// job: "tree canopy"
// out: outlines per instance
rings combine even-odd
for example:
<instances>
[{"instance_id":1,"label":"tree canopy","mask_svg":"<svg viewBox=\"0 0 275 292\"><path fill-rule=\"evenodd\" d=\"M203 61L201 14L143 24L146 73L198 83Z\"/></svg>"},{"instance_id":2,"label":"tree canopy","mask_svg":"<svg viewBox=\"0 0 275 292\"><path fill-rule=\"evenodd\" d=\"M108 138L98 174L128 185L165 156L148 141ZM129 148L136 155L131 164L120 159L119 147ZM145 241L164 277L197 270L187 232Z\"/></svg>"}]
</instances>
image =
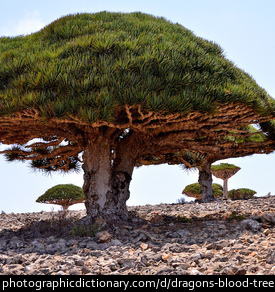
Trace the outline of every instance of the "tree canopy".
<instances>
[{"instance_id":1,"label":"tree canopy","mask_svg":"<svg viewBox=\"0 0 275 292\"><path fill-rule=\"evenodd\" d=\"M83 190L79 187L72 184L59 184L47 190L43 195L39 196L36 202L41 203L54 204L61 205L63 209L64 210L65 210L70 206L79 203L83 203L85 200L85 196Z\"/></svg>"},{"instance_id":2,"label":"tree canopy","mask_svg":"<svg viewBox=\"0 0 275 292\"><path fill-rule=\"evenodd\" d=\"M228 192L228 198L229 198L233 200L244 200L252 198L256 193L256 191L249 189L245 188L242 188L238 189L233 189Z\"/></svg>"},{"instance_id":3,"label":"tree canopy","mask_svg":"<svg viewBox=\"0 0 275 292\"><path fill-rule=\"evenodd\" d=\"M182 192L182 194L184 194L190 197L193 197L199 200L203 199L202 198L202 192L201 187L199 183L192 183L194 184L187 185ZM222 196L223 192L223 187L219 184L213 183L213 196L216 198Z\"/></svg>"},{"instance_id":4,"label":"tree canopy","mask_svg":"<svg viewBox=\"0 0 275 292\"><path fill-rule=\"evenodd\" d=\"M221 115L224 121L219 126L219 132L226 131L231 118L241 123L256 123L262 120L257 114L274 115L275 108L274 101L248 74L239 69L224 57L222 50L217 44L195 36L191 31L178 24L174 24L164 19L140 13L126 14L102 12L94 14L82 14L70 15L57 20L38 32L31 35L12 38L0 38L1 55L0 60L0 113L3 118L14 114L13 122L5 120L7 129L10 124L27 121L36 123L51 119L43 133L49 135L56 146L61 143L57 136L65 136L61 129L54 131L55 123L62 123L64 128L70 128L70 132L84 131L87 126L99 127L106 126L114 128L141 130L149 129L156 132L160 127L185 122L192 132L191 121L208 132L218 130L215 126ZM3 142L22 143L23 138L17 131L16 135L9 134ZM33 135L24 133L24 137L29 136L37 137L37 130L32 126ZM79 136L71 140L82 142ZM72 149L68 144L71 154L77 154ZM198 135L203 140L203 134Z\"/></svg>"},{"instance_id":5,"label":"tree canopy","mask_svg":"<svg viewBox=\"0 0 275 292\"><path fill-rule=\"evenodd\" d=\"M228 179L235 174L240 170L240 167L236 166L232 164L225 163L221 163L218 165L212 165L211 168L212 173L218 178L224 179Z\"/></svg>"},{"instance_id":6,"label":"tree canopy","mask_svg":"<svg viewBox=\"0 0 275 292\"><path fill-rule=\"evenodd\" d=\"M145 157L163 157L183 151L210 152L219 149L220 140L225 145L226 137L245 137L249 134L246 125L261 124L265 127L265 136L274 135L274 123L270 122L275 116L275 101L246 73L226 59L220 46L197 36L181 25L172 23L163 18L140 13L115 13L103 12L93 14L75 14L58 19L38 32L27 36L0 39L0 142L14 146L1 152L6 154L9 160L31 160L34 167L49 171L70 171L83 162L84 178L84 189L88 213L93 217L102 216L111 220L116 214L120 218L127 218L125 201L129 198L129 186L134 166Z\"/></svg>"},{"instance_id":7,"label":"tree canopy","mask_svg":"<svg viewBox=\"0 0 275 292\"><path fill-rule=\"evenodd\" d=\"M246 105L259 113L274 114L274 100L246 73L239 69L224 57L222 49L216 44L195 36L191 31L178 24L174 24L164 19L140 13L123 14L102 12L95 14L77 14L64 17L52 23L40 31L31 35L12 38L1 38L1 57L0 86L2 99L1 114L7 114L34 107L42 117L59 118L73 117L85 123L99 122L106 124L124 125L130 117L117 115L117 107L142 106L142 110L171 114L175 113L186 114L195 111L208 113L217 109L218 104L235 103Z\"/></svg>"}]
</instances>

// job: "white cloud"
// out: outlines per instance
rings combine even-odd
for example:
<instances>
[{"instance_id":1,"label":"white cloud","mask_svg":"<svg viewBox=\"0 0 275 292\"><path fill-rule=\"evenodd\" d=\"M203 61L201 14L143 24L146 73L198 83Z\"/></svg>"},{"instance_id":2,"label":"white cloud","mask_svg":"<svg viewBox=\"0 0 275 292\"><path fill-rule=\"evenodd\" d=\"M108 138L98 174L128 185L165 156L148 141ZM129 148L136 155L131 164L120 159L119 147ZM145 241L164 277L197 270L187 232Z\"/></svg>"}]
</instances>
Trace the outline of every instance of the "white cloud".
<instances>
[{"instance_id":1,"label":"white cloud","mask_svg":"<svg viewBox=\"0 0 275 292\"><path fill-rule=\"evenodd\" d=\"M39 30L45 26L45 25L41 19L40 17L40 13L37 11L32 11L34 12L29 12L25 14L23 18L19 20L19 21L15 28L15 32L17 35L28 34L35 32Z\"/></svg>"},{"instance_id":2,"label":"white cloud","mask_svg":"<svg viewBox=\"0 0 275 292\"><path fill-rule=\"evenodd\" d=\"M28 12L27 12L20 18L15 22L13 21L11 24L11 20L8 24L7 22L4 28L2 27L0 35L10 36L25 35L35 32L39 30L45 26L45 24L41 19L40 12L38 11L30 11Z\"/></svg>"}]
</instances>

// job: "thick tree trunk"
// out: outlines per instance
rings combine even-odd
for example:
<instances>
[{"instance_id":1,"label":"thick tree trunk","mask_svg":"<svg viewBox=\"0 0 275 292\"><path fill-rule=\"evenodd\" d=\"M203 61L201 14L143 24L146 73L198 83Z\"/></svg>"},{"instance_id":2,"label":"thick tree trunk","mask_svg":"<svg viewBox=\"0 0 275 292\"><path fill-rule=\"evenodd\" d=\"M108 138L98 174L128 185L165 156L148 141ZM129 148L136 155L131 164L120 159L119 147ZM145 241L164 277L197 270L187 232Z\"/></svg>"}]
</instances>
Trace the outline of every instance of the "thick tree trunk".
<instances>
[{"instance_id":1,"label":"thick tree trunk","mask_svg":"<svg viewBox=\"0 0 275 292\"><path fill-rule=\"evenodd\" d=\"M84 183L83 188L86 198L85 204L87 211L87 215L93 218L101 217L107 222L112 222L129 219L126 204L130 194L129 187L135 162L135 158L133 154L133 149L127 142L127 138L123 141L116 143L116 146L112 145L112 141L104 136L99 136L96 141L89 142L84 151L83 157Z\"/></svg>"},{"instance_id":2,"label":"thick tree trunk","mask_svg":"<svg viewBox=\"0 0 275 292\"><path fill-rule=\"evenodd\" d=\"M106 194L111 190L110 186L111 168L111 147L109 141L102 136L99 136L96 140L88 142L84 151L83 158L84 181L83 190L86 198L85 203L88 215L94 218L99 217L101 212L105 206L106 200Z\"/></svg>"},{"instance_id":3,"label":"thick tree trunk","mask_svg":"<svg viewBox=\"0 0 275 292\"><path fill-rule=\"evenodd\" d=\"M201 187L202 193L202 202L210 202L215 200L213 193L212 182L213 181L212 176L211 169L211 165L209 162L208 164L201 166L199 170L199 179L198 181Z\"/></svg>"}]
</instances>

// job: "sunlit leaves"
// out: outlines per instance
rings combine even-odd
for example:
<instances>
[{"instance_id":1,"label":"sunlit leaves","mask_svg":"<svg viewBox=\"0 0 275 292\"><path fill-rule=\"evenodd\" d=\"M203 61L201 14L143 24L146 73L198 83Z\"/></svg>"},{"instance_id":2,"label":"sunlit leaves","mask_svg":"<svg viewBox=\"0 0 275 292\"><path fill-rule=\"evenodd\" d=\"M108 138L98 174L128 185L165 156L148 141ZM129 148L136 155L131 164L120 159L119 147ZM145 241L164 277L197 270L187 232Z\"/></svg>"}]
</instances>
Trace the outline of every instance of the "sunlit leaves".
<instances>
[{"instance_id":1,"label":"sunlit leaves","mask_svg":"<svg viewBox=\"0 0 275 292\"><path fill-rule=\"evenodd\" d=\"M126 105L140 105L145 109L165 113L178 113L185 114L192 111L213 112L219 103L244 103L264 115L275 114L275 101L262 90L248 74L235 67L233 63L224 58L222 50L218 45L198 37L180 25L171 23L163 19L140 13L125 14L102 12L95 14L77 14L64 17L52 23L37 33L24 37L0 39L0 114L9 114L33 107L39 110L41 116L48 118L66 118L74 116L86 122L113 121L120 118L117 114L120 108Z\"/></svg>"}]
</instances>

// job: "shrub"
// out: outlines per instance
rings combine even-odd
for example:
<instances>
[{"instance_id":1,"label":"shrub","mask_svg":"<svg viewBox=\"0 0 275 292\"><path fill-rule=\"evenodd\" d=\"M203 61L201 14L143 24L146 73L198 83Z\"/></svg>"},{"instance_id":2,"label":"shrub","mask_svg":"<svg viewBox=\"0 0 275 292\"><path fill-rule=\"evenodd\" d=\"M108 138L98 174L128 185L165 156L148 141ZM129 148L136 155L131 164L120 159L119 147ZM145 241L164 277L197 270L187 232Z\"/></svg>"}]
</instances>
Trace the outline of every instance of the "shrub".
<instances>
[{"instance_id":1,"label":"shrub","mask_svg":"<svg viewBox=\"0 0 275 292\"><path fill-rule=\"evenodd\" d=\"M236 211L232 211L229 215L227 219L229 221L234 221L232 220L241 221L248 218L247 217L247 216L241 213L239 213Z\"/></svg>"},{"instance_id":2,"label":"shrub","mask_svg":"<svg viewBox=\"0 0 275 292\"><path fill-rule=\"evenodd\" d=\"M70 233L72 236L77 237L95 237L96 233L97 233L101 230L100 227L102 227L98 224L95 224L87 226L88 225L82 225L78 224L73 227Z\"/></svg>"},{"instance_id":3,"label":"shrub","mask_svg":"<svg viewBox=\"0 0 275 292\"><path fill-rule=\"evenodd\" d=\"M240 199L245 200L250 198L252 197L257 193L253 190L245 188L242 188L238 189L234 189L229 191L228 193L228 197L233 200L238 200Z\"/></svg>"},{"instance_id":4,"label":"shrub","mask_svg":"<svg viewBox=\"0 0 275 292\"><path fill-rule=\"evenodd\" d=\"M182 193L187 195L187 196L196 198L197 199L201 199L202 197L202 193L201 188L199 183L195 183L186 186ZM220 197L223 193L223 189L221 185L215 183L212 185L213 189L213 193L214 197Z\"/></svg>"}]
</instances>

